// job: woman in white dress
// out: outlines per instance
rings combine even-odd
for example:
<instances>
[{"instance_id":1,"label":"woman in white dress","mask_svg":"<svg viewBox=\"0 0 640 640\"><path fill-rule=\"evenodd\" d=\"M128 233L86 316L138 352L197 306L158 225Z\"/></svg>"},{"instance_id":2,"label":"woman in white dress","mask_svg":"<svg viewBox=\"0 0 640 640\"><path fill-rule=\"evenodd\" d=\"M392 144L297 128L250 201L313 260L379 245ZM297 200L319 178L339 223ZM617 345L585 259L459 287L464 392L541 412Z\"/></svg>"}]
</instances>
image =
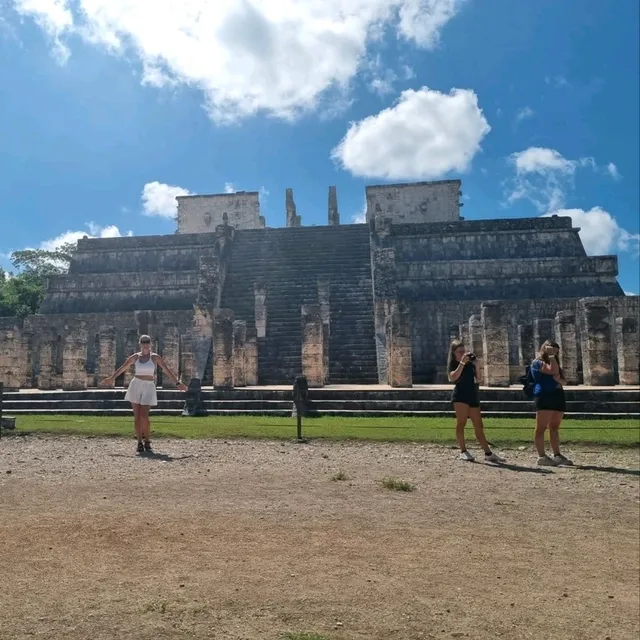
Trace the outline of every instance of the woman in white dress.
<instances>
[{"instance_id":1,"label":"woman in white dress","mask_svg":"<svg viewBox=\"0 0 640 640\"><path fill-rule=\"evenodd\" d=\"M134 423L137 440L137 452L148 452L152 450L150 439L150 408L158 405L155 381L156 366L160 367L164 372L176 385L179 390L186 391L187 387L179 381L177 376L171 371L161 357L151 351L151 338L147 335L142 335L139 340L140 351L128 357L124 364L110 376L103 380L103 384L109 385L113 383L117 377L126 371L129 367L134 366L134 376L128 387L125 397L131 404L134 415Z\"/></svg>"}]
</instances>

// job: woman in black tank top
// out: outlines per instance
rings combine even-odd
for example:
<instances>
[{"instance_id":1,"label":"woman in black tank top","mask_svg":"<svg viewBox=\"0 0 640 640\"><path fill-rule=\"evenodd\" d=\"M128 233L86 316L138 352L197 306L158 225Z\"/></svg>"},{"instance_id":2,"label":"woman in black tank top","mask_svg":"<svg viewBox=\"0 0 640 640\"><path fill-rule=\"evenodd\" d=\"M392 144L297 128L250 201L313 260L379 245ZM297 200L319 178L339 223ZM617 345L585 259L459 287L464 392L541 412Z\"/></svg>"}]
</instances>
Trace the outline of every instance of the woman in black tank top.
<instances>
[{"instance_id":1,"label":"woman in black tank top","mask_svg":"<svg viewBox=\"0 0 640 640\"><path fill-rule=\"evenodd\" d=\"M505 461L492 451L484 433L482 417L480 408L479 389L476 373L475 356L467 351L464 344L461 340L454 340L450 346L448 360L448 379L455 384L451 397L456 416L456 437L460 452L460 460L474 461L473 455L466 449L465 431L466 421L470 419L474 427L476 438L484 451L486 462L503 462Z\"/></svg>"}]
</instances>

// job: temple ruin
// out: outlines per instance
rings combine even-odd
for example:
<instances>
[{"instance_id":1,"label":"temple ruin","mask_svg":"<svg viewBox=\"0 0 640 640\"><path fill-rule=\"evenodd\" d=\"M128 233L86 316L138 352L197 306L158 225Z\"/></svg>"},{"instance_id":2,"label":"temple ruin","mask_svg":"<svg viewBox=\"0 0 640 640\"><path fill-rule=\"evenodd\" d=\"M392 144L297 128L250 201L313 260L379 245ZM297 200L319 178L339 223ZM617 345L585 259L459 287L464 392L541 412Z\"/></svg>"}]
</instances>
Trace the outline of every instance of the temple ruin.
<instances>
[{"instance_id":1,"label":"temple ruin","mask_svg":"<svg viewBox=\"0 0 640 640\"><path fill-rule=\"evenodd\" d=\"M0 380L6 388L83 389L94 386L136 349L139 333L150 334L155 348L187 384L193 377L217 388L292 384L297 375L306 375L310 387L346 384L383 384L395 387L444 382L447 343L460 335L477 355L482 384L499 387L515 383L541 342L551 337L561 344L564 367L570 384L601 385L638 385L639 296L625 296L617 280L618 268L616 256L587 256L578 232L568 217L480 220L464 220L460 215L460 180L366 187L367 224L341 224L336 188L329 188L326 226L305 226L290 189L285 198L286 228L269 228L261 214L258 192L178 197L177 233L169 235L80 240L68 274L49 278L40 312L23 320L0 318ZM129 373L116 380L117 388L128 385Z\"/></svg>"}]
</instances>

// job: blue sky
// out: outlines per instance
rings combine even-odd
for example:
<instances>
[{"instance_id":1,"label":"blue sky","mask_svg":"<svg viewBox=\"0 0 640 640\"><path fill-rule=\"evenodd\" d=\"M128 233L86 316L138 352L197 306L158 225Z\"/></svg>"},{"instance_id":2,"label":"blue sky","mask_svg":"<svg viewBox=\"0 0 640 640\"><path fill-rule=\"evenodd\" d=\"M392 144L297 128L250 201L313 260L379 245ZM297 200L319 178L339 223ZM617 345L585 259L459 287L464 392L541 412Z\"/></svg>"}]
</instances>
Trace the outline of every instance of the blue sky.
<instances>
[{"instance_id":1,"label":"blue sky","mask_svg":"<svg viewBox=\"0 0 640 640\"><path fill-rule=\"evenodd\" d=\"M235 0L169 2L164 0L3 0L0 13L0 265L9 268L8 252L25 247L48 246L62 236L172 233L176 193L219 193L226 189L262 190L262 210L270 227L285 225L284 189L291 186L303 224L326 224L327 186L336 184L343 222L362 216L365 185L421 179L462 178L466 219L536 216L556 211L572 216L590 254L613 253L619 255L620 281L625 291L640 293L638 253L639 202L638 117L638 1L616 0L615 7L597 0L514 2L510 0Z\"/></svg>"}]
</instances>

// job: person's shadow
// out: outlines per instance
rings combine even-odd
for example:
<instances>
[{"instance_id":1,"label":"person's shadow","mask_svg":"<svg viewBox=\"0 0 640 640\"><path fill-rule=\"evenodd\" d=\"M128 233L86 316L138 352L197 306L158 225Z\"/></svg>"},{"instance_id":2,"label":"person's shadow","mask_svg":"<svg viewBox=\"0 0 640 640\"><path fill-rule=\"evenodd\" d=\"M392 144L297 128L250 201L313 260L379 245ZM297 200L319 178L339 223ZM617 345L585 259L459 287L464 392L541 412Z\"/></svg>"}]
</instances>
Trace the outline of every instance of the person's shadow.
<instances>
[{"instance_id":1,"label":"person's shadow","mask_svg":"<svg viewBox=\"0 0 640 640\"><path fill-rule=\"evenodd\" d=\"M609 467L594 465L574 465L573 468L586 471L593 471L633 476L640 477L640 469L630 469L613 467Z\"/></svg>"},{"instance_id":2,"label":"person's shadow","mask_svg":"<svg viewBox=\"0 0 640 640\"><path fill-rule=\"evenodd\" d=\"M136 458L144 459L153 460L161 462L170 462L188 459L193 457L193 455L178 456L176 457L166 454L158 453L154 451L148 451L144 452L140 452L136 454ZM131 456L123 454L114 453L109 455L113 457L118 457L131 458Z\"/></svg>"},{"instance_id":3,"label":"person's shadow","mask_svg":"<svg viewBox=\"0 0 640 640\"><path fill-rule=\"evenodd\" d=\"M489 468L500 469L504 469L516 472L528 473L532 473L542 475L554 474L552 470L547 468L532 467L516 465L511 463L484 463L484 467L485 466Z\"/></svg>"}]
</instances>

